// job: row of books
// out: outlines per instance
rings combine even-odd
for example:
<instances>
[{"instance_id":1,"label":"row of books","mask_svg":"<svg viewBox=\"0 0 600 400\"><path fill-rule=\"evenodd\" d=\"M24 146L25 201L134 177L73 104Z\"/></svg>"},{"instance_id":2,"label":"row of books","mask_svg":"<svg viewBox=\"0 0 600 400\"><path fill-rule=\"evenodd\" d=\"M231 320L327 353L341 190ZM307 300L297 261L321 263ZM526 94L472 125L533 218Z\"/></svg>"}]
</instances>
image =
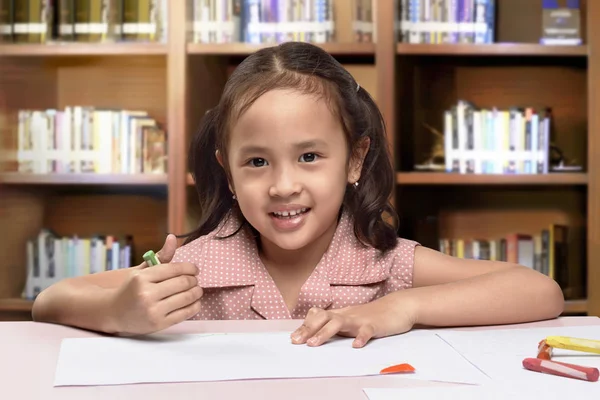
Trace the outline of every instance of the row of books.
<instances>
[{"instance_id":1,"label":"row of books","mask_svg":"<svg viewBox=\"0 0 600 400\"><path fill-rule=\"evenodd\" d=\"M83 42L117 42L121 41L148 42L167 42L168 0L19 0L1 0L0 5L0 41L20 43Z\"/></svg>"},{"instance_id":2,"label":"row of books","mask_svg":"<svg viewBox=\"0 0 600 400\"><path fill-rule=\"evenodd\" d=\"M133 255L134 247L133 237L129 234L122 237L111 235L100 235L91 237L65 236L60 236L48 229L42 229L37 236L27 241L26 246L26 257L27 273L25 286L22 295L24 299L34 300L40 292L62 279L86 275L104 271L128 268L134 265Z\"/></svg>"},{"instance_id":3,"label":"row of books","mask_svg":"<svg viewBox=\"0 0 600 400\"><path fill-rule=\"evenodd\" d=\"M333 0L191 0L192 5L188 33L188 41L196 43L220 43L243 42L255 44L270 43L279 43L287 41L302 41L318 43L334 41L335 33L333 17ZM361 4L372 1L352 0Z\"/></svg>"},{"instance_id":4,"label":"row of books","mask_svg":"<svg viewBox=\"0 0 600 400\"><path fill-rule=\"evenodd\" d=\"M449 43L493 43L495 39L495 29L496 0L397 0L399 8L398 13L399 17L398 26L398 41L408 43L428 43L432 44Z\"/></svg>"},{"instance_id":5,"label":"row of books","mask_svg":"<svg viewBox=\"0 0 600 400\"><path fill-rule=\"evenodd\" d=\"M549 172L550 133L552 112L550 108L516 107L505 109L490 109L480 108L467 101L459 100L457 104L444 112L444 155L446 172L486 174L544 174Z\"/></svg>"},{"instance_id":6,"label":"row of books","mask_svg":"<svg viewBox=\"0 0 600 400\"><path fill-rule=\"evenodd\" d=\"M167 136L163 127L144 110L127 110L95 108L90 106L68 106L61 110L56 109L38 110L18 110L18 136L16 158L19 173L87 173L162 174L167 172Z\"/></svg>"},{"instance_id":7,"label":"row of books","mask_svg":"<svg viewBox=\"0 0 600 400\"><path fill-rule=\"evenodd\" d=\"M460 258L496 261L503 261L521 265L530 268L554 279L565 292L573 291L573 282L569 279L568 258L568 247L569 229L566 225L554 224L550 225L533 234L512 233L496 238L465 238L453 239L443 238L439 240L439 251L445 254Z\"/></svg>"}]
</instances>

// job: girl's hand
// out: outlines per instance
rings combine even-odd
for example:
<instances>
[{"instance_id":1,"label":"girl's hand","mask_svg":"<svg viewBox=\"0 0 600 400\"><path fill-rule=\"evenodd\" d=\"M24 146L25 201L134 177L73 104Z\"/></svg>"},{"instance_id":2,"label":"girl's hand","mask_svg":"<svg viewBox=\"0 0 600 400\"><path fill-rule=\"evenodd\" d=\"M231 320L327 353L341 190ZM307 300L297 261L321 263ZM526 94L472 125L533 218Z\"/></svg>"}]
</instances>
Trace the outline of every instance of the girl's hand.
<instances>
[{"instance_id":1,"label":"girl's hand","mask_svg":"<svg viewBox=\"0 0 600 400\"><path fill-rule=\"evenodd\" d=\"M303 324L291 334L292 344L307 344L311 346L319 346L335 335L355 337L352 346L356 348L362 348L370 339L394 335L409 331L415 323L416 317L416 309L410 301L402 301L402 296L397 295L401 293L393 293L370 303L333 310L325 310L313 307L308 313Z\"/></svg>"},{"instance_id":2,"label":"girl's hand","mask_svg":"<svg viewBox=\"0 0 600 400\"><path fill-rule=\"evenodd\" d=\"M200 299L203 293L202 288L198 286L197 276L198 270L194 264L188 263L177 263L169 264L173 257L177 246L176 238L172 235L168 235L162 249L156 254L161 264L150 267L145 262L133 268L132 274L122 286L116 290L112 306L114 312L112 324L119 335L129 335L145 334L155 332L191 318L200 311Z\"/></svg>"}]
</instances>

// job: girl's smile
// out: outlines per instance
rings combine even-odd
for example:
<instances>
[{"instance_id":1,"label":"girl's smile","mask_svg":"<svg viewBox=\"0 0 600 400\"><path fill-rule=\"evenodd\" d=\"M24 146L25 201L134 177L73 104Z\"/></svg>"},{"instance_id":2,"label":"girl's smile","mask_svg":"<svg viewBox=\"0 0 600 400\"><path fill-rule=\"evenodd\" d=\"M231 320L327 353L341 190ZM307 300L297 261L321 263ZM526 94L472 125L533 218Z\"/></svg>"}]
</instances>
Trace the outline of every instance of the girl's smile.
<instances>
[{"instance_id":1,"label":"girl's smile","mask_svg":"<svg viewBox=\"0 0 600 400\"><path fill-rule=\"evenodd\" d=\"M297 230L302 227L309 216L311 209L306 207L294 205L290 205L283 207L277 207L277 211L269 213L273 222L274 229L285 232Z\"/></svg>"}]
</instances>

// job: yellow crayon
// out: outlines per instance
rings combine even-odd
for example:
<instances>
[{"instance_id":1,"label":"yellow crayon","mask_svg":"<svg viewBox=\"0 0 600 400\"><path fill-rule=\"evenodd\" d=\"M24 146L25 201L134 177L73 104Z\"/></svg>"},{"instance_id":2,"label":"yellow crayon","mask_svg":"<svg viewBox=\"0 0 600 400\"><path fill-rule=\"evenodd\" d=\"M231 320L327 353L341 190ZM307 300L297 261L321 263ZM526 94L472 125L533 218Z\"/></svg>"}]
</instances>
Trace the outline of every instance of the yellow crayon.
<instances>
[{"instance_id":1,"label":"yellow crayon","mask_svg":"<svg viewBox=\"0 0 600 400\"><path fill-rule=\"evenodd\" d=\"M592 353L600 354L600 341L587 339L575 338L560 336L550 336L546 338L546 344L551 347L556 348Z\"/></svg>"}]
</instances>

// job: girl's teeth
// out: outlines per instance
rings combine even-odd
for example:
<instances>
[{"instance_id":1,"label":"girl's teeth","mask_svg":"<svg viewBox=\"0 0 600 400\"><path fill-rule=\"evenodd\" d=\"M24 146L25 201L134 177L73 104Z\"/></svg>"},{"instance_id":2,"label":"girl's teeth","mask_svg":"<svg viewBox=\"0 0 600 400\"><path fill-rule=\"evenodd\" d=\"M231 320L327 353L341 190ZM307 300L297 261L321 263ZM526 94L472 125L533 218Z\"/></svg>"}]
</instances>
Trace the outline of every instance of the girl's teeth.
<instances>
[{"instance_id":1,"label":"girl's teeth","mask_svg":"<svg viewBox=\"0 0 600 400\"><path fill-rule=\"evenodd\" d=\"M294 216L302 213L306 211L306 208L301 208L303 209L289 211L277 212L273 213L276 215L282 217Z\"/></svg>"}]
</instances>

